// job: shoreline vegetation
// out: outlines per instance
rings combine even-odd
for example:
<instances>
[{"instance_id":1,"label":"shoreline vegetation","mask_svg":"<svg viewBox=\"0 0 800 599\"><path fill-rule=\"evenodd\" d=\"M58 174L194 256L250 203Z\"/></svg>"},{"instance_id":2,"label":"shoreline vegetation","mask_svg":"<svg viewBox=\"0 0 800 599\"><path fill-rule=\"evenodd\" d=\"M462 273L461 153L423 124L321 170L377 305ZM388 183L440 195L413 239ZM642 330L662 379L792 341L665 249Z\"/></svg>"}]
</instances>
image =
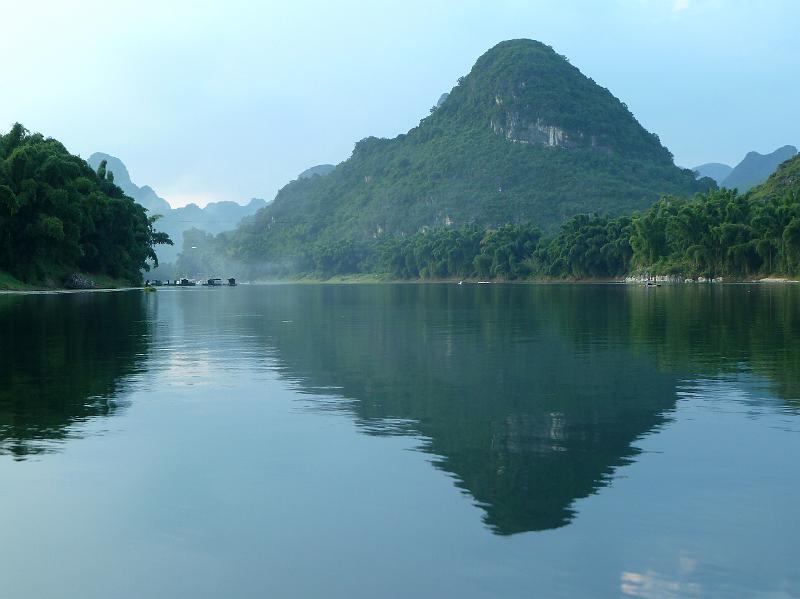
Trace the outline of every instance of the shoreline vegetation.
<instances>
[{"instance_id":1,"label":"shoreline vegetation","mask_svg":"<svg viewBox=\"0 0 800 599\"><path fill-rule=\"evenodd\" d=\"M243 281L239 284L264 285L321 284L325 285L372 284L457 284L462 283L466 285L488 284L581 285L604 284L618 284L641 285L649 281L670 285L695 284L789 284L800 283L800 279L778 276L768 276L753 278L724 278L700 280L684 279L678 277L658 276L635 276L602 278L553 278L497 279L484 280L476 278L400 279L377 274L354 274L322 278L315 276L291 276ZM130 281L88 274L83 275L94 282L94 287L72 288L61 285L35 285L21 282L6 272L0 270L0 293L55 293L130 290L144 289L146 285L134 283Z\"/></svg>"},{"instance_id":2,"label":"shoreline vegetation","mask_svg":"<svg viewBox=\"0 0 800 599\"><path fill-rule=\"evenodd\" d=\"M616 278L565 279L543 278L519 279L510 280L498 279L487 280L448 278L442 279L399 279L385 278L378 275L356 275L350 276L333 277L326 279L311 277L278 278L252 281L242 283L256 285L281 284L435 284L457 284L462 283L466 285L487 284L505 284L568 285L617 284L634 285L642 285L648 282L647 278L634 277ZM695 284L699 285L740 284L789 284L800 283L800 279L796 279L788 277L773 277L707 280L702 281L686 279L678 280L659 277L651 277L648 281L672 285Z\"/></svg>"},{"instance_id":3,"label":"shoreline vegetation","mask_svg":"<svg viewBox=\"0 0 800 599\"><path fill-rule=\"evenodd\" d=\"M12 292L56 292L79 291L103 291L129 289L141 288L141 285L126 279L116 279L102 274L80 273L73 273L86 281L90 282L92 286L80 287L71 287L56 283L54 280L36 283L28 283L21 281L6 271L0 271L0 291L5 293Z\"/></svg>"},{"instance_id":4,"label":"shoreline vegetation","mask_svg":"<svg viewBox=\"0 0 800 599\"><path fill-rule=\"evenodd\" d=\"M788 277L768 276L757 278L726 278L697 280L665 276L635 276L603 278L566 279L560 278L499 279L483 280L475 278L407 279L398 279L376 274L355 274L323 278L312 276L282 277L244 282L253 285L309 284L338 285L359 284L458 284L473 285L482 284L557 285L561 284L572 285L617 284L642 285L649 281L668 285L695 284L800 284L800 280ZM6 272L0 271L0 294L21 293L63 293L105 291L118 291L144 289L144 285L135 284L129 281L88 274L83 275L95 282L93 287L73 288L56 285L34 285L21 282Z\"/></svg>"},{"instance_id":5,"label":"shoreline vegetation","mask_svg":"<svg viewBox=\"0 0 800 599\"><path fill-rule=\"evenodd\" d=\"M347 240L309 245L289 256L272 256L270 263L249 263L239 254L237 246L228 235L187 237L196 245L184 249L176 267L192 276L208 272L235 272L239 280L340 280L483 281L607 281L690 283L794 280L800 272L800 192L792 185L787 189L774 186L772 177L764 185L745 195L726 189L699 194L689 199L664 197L644 212L616 218L596 215L579 215L565 222L557 234L546 238L534 224L512 224L490 229L474 227L432 229L405 236L380 236L367 240ZM773 177L779 177L800 166L800 159L792 159L779 169Z\"/></svg>"},{"instance_id":6,"label":"shoreline vegetation","mask_svg":"<svg viewBox=\"0 0 800 599\"><path fill-rule=\"evenodd\" d=\"M387 285L391 284L416 285L458 285L460 281L452 280L383 280L364 278L335 278L325 280L315 279L267 280L248 283L243 284L257 286L280 285ZM83 289L72 289L61 287L45 288L29 286L25 286L18 288L0 286L0 295L59 294L128 291L144 290L146 286L127 286L99 287ZM630 281L618 280L555 280L532 279L527 280L462 281L467 286L484 284L503 285L621 285L640 286L644 284ZM726 281L712 284L719 285L763 284L770 285L799 284L800 280L780 278L765 278L754 280ZM687 284L683 282L667 282L663 286L680 286Z\"/></svg>"}]
</instances>

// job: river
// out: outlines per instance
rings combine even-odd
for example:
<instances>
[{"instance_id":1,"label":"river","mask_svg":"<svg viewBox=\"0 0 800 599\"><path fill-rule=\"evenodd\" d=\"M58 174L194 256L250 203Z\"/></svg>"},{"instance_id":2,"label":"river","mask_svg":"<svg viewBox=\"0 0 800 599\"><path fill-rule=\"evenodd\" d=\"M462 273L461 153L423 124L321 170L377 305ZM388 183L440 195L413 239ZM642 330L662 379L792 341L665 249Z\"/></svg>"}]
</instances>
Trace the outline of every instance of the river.
<instances>
[{"instance_id":1,"label":"river","mask_svg":"<svg viewBox=\"0 0 800 599\"><path fill-rule=\"evenodd\" d=\"M800 287L791 285L679 285L654 288L619 285L316 285L306 284L95 293L0 295L0 575L3 596L36 598L317 597L800 597L797 551L800 535Z\"/></svg>"}]
</instances>

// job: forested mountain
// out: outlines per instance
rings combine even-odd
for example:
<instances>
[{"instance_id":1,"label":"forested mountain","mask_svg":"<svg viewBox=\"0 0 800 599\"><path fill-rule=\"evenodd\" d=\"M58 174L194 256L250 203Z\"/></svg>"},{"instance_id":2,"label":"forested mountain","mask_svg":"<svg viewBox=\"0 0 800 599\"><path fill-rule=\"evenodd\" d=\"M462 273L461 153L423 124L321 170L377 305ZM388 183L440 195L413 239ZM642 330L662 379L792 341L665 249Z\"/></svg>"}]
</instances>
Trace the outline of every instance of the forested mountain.
<instances>
[{"instance_id":1,"label":"forested mountain","mask_svg":"<svg viewBox=\"0 0 800 599\"><path fill-rule=\"evenodd\" d=\"M743 195L728 189L716 190L686 198L666 196L644 211L615 218L604 215L577 215L563 224L556 235L546 236L532 223L509 224L498 227L444 227L402 236L381 235L369 240L347 239L311 244L296 259L257 264L243 264L230 260L230 237L195 236L191 257L182 254L181 263L190 273L202 273L211 266L251 278L275 275L311 274L320 277L366 273L397 279L490 278L505 280L538 278L553 279L621 278L627 275L672 275L690 278L793 276L800 274L800 155L786 162L762 185Z\"/></svg>"},{"instance_id":2,"label":"forested mountain","mask_svg":"<svg viewBox=\"0 0 800 599\"><path fill-rule=\"evenodd\" d=\"M227 237L229 252L247 261L295 259L311 244L345 240L364 241L383 235L400 237L430 228L473 226L490 227L530 221L550 232L576 213L598 212L616 215L647 207L664 194L687 196L715 185L710 179L696 181L693 171L679 169L657 136L645 130L621 101L587 77L548 46L532 40L506 41L489 50L417 127L393 139L367 138L357 143L351 157L324 177L301 178L282 188L274 202Z\"/></svg>"},{"instance_id":3,"label":"forested mountain","mask_svg":"<svg viewBox=\"0 0 800 599\"><path fill-rule=\"evenodd\" d=\"M707 177L711 178L720 186L722 182L733 170L733 167L726 164L718 163L707 163L695 167L691 170L698 174L698 178Z\"/></svg>"},{"instance_id":4,"label":"forested mountain","mask_svg":"<svg viewBox=\"0 0 800 599\"><path fill-rule=\"evenodd\" d=\"M154 246L161 243L171 243L166 235L155 231L153 217L148 217L146 210L115 185L113 176L102 161L96 171L78 156L70 154L60 142L37 133L31 135L21 124L15 124L9 133L0 136L0 271L6 271L22 281L58 285L66 275L80 271L138 282L148 259L157 262Z\"/></svg>"},{"instance_id":5,"label":"forested mountain","mask_svg":"<svg viewBox=\"0 0 800 599\"><path fill-rule=\"evenodd\" d=\"M780 164L773 174L762 184L752 190L751 198L755 200L764 201L774 200L783 197L793 198L796 203L800 203L800 154L796 154L795 156Z\"/></svg>"},{"instance_id":6,"label":"forested mountain","mask_svg":"<svg viewBox=\"0 0 800 599\"><path fill-rule=\"evenodd\" d=\"M797 147L786 145L769 154L763 155L754 151L749 152L745 157L721 183L720 186L730 189L737 189L740 193L744 193L767 180L780 164L796 155Z\"/></svg>"},{"instance_id":7,"label":"forested mountain","mask_svg":"<svg viewBox=\"0 0 800 599\"><path fill-rule=\"evenodd\" d=\"M174 263L183 244L184 232L194 228L213 234L234 229L245 218L251 216L268 204L264 199L254 198L245 206L232 201L211 202L201 208L197 204L191 203L183 207L173 209L167 201L157 195L153 189L147 185L140 187L132 182L126 166L119 158L104 153L96 152L89 157L88 164L96 169L104 159L108 171L114 174L114 181L126 194L133 198L153 215L160 215L159 229L167 233L176 244L171 247L163 247L158 250L160 263Z\"/></svg>"}]
</instances>

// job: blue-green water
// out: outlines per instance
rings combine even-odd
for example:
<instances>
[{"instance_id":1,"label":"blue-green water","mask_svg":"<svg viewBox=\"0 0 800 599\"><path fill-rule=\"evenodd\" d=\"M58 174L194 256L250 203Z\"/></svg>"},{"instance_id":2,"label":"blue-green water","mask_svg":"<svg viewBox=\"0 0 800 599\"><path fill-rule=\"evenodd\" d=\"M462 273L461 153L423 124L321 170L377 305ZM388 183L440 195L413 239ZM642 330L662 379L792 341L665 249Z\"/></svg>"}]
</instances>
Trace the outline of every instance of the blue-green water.
<instances>
[{"instance_id":1,"label":"blue-green water","mask_svg":"<svg viewBox=\"0 0 800 599\"><path fill-rule=\"evenodd\" d=\"M328 597L800 597L800 467L800 288L792 286L686 286L666 287L507 285L279 285L0 297L0 596L25 598Z\"/></svg>"}]
</instances>

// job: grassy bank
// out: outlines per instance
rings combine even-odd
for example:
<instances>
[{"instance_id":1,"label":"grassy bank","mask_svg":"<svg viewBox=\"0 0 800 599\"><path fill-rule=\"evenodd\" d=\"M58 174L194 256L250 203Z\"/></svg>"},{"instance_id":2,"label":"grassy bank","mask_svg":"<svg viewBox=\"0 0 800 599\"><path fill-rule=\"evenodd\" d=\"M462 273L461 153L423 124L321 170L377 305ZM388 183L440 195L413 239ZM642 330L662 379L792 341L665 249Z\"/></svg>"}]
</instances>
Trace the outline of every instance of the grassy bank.
<instances>
[{"instance_id":1,"label":"grassy bank","mask_svg":"<svg viewBox=\"0 0 800 599\"><path fill-rule=\"evenodd\" d=\"M125 279L115 279L104 275L94 274L86 274L85 276L95 282L95 289L115 289L133 287L140 287L141 283L134 284L130 281Z\"/></svg>"},{"instance_id":2,"label":"grassy bank","mask_svg":"<svg viewBox=\"0 0 800 599\"><path fill-rule=\"evenodd\" d=\"M0 290L15 291L29 291L41 288L24 283L20 281L8 273L0 270Z\"/></svg>"},{"instance_id":3,"label":"grassy bank","mask_svg":"<svg viewBox=\"0 0 800 599\"><path fill-rule=\"evenodd\" d=\"M41 282L28 283L18 280L10 274L4 271L0 271L0 290L5 291L45 291L64 290L67 288L51 279ZM81 276L94 282L94 289L118 289L139 286L138 284L133 284L129 281L124 279L117 279L103 275L87 273L79 273Z\"/></svg>"}]
</instances>

